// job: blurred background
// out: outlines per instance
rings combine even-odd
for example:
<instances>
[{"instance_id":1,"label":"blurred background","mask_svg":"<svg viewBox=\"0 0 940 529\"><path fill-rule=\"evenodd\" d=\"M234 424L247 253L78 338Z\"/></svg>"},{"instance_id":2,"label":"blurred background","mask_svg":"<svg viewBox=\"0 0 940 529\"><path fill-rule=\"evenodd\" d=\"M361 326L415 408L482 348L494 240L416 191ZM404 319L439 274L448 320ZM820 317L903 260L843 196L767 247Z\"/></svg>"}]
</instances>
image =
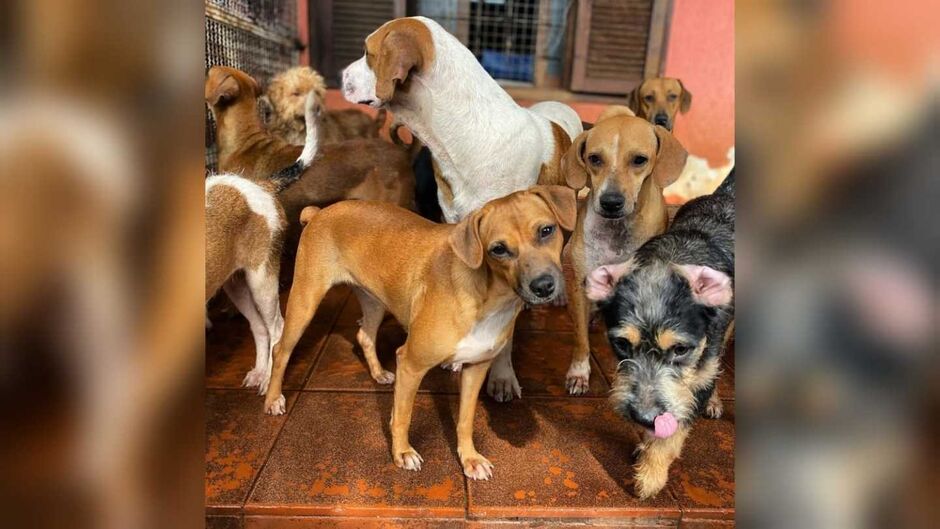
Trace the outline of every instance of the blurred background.
<instances>
[{"instance_id":1,"label":"blurred background","mask_svg":"<svg viewBox=\"0 0 940 529\"><path fill-rule=\"evenodd\" d=\"M0 5L0 301L0 391L2 395L0 508L9 527L197 527L203 524L204 435L202 429L203 301L203 198L205 107L201 92L207 58L201 46L214 2L96 0L16 0ZM726 136L703 119L702 132L692 136L695 111L709 112L707 80L688 83L696 97L692 112L678 122L677 133L693 152L721 165L722 148L741 143L737 292L737 523L742 527L857 528L934 526L937 519L938 478L937 231L938 43L936 3L925 1L765 1L734 4L735 46L735 84L737 138L713 151L696 147L694 137ZM556 90L594 94L586 85L572 85L545 54L488 47L470 23L463 26L493 67L537 86L539 77L560 79ZM669 39L681 24L714 26L694 14L699 2L675 1ZM668 52L661 72L685 78L702 74L680 70ZM687 44L696 53L709 53L716 45L705 41ZM559 31L537 32L533 40L551 43ZM338 36L343 17L339 1L332 7ZM486 2L469 20L499 8ZM544 25L559 25L554 8ZM693 55L684 64L704 68Z\"/></svg>"}]
</instances>

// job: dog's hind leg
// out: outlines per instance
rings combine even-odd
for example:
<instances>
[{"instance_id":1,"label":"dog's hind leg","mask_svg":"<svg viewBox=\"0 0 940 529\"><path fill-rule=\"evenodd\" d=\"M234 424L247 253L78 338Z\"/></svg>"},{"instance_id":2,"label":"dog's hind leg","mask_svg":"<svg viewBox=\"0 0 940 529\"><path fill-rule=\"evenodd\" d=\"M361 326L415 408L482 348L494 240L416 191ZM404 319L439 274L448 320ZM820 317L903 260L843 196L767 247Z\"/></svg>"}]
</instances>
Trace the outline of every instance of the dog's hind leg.
<instances>
[{"instance_id":1,"label":"dog's hind leg","mask_svg":"<svg viewBox=\"0 0 940 529\"><path fill-rule=\"evenodd\" d=\"M377 357L376 340L378 329L381 324L385 311L384 305L370 294L359 287L353 290L358 298L363 315L360 327L356 337L362 349L372 377L378 384L392 384L395 379L395 374L383 368Z\"/></svg>"},{"instance_id":2,"label":"dog's hind leg","mask_svg":"<svg viewBox=\"0 0 940 529\"><path fill-rule=\"evenodd\" d=\"M270 377L271 363L270 365L271 341L267 326L253 299L244 276L236 273L223 286L226 293L238 309L248 321L254 338L256 350L256 361L253 369L246 374L242 386L259 388L259 393L263 394L267 386Z\"/></svg>"},{"instance_id":3,"label":"dog's hind leg","mask_svg":"<svg viewBox=\"0 0 940 529\"><path fill-rule=\"evenodd\" d=\"M277 267L270 262L258 269L246 270L245 277L248 287L255 305L260 314L268 333L270 343L264 360L267 374L263 379L259 388L259 394L265 394L269 383L272 360L273 345L279 341L283 331L284 323L280 308Z\"/></svg>"}]
</instances>

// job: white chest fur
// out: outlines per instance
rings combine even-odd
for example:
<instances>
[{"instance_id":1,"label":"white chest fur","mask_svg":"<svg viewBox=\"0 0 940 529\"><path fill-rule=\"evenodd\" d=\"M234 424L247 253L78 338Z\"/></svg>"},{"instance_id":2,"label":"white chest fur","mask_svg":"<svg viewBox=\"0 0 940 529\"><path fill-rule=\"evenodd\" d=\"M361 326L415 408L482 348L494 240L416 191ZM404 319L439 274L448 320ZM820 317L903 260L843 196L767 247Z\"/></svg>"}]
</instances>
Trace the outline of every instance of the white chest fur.
<instances>
[{"instance_id":1,"label":"white chest fur","mask_svg":"<svg viewBox=\"0 0 940 529\"><path fill-rule=\"evenodd\" d=\"M583 226L585 270L589 272L600 266L627 261L636 249L631 231L632 220L629 216L619 219L606 219L597 214L592 207L588 204ZM589 203L593 197L589 197Z\"/></svg>"},{"instance_id":2,"label":"white chest fur","mask_svg":"<svg viewBox=\"0 0 940 529\"><path fill-rule=\"evenodd\" d=\"M469 333L460 340L455 349L454 356L445 363L456 369L464 363L476 363L494 358L505 343L507 327L513 324L516 315L521 308L521 301L517 299L498 309L488 314L474 324Z\"/></svg>"}]
</instances>

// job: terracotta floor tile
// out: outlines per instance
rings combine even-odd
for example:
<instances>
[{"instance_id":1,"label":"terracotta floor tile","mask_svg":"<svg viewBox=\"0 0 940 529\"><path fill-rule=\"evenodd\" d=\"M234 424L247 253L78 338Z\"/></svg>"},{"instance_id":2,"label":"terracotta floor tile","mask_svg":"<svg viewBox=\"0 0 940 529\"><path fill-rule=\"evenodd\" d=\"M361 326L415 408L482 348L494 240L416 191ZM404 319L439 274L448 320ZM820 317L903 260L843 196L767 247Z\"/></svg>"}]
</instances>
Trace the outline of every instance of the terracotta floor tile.
<instances>
[{"instance_id":1,"label":"terracotta floor tile","mask_svg":"<svg viewBox=\"0 0 940 529\"><path fill-rule=\"evenodd\" d=\"M735 520L720 520L698 519L682 519L679 525L679 529L734 529L735 525Z\"/></svg>"},{"instance_id":2,"label":"terracotta floor tile","mask_svg":"<svg viewBox=\"0 0 940 529\"><path fill-rule=\"evenodd\" d=\"M725 400L723 417L717 420L702 418L695 422L680 459L675 462L670 470L670 478L669 485L678 500L683 512L683 516L697 519L708 518L729 519L734 517L735 484L734 480L735 418L734 401Z\"/></svg>"},{"instance_id":3,"label":"terracotta floor tile","mask_svg":"<svg viewBox=\"0 0 940 529\"><path fill-rule=\"evenodd\" d=\"M244 526L242 517L240 516L206 516L205 521L205 525L206 529L240 529Z\"/></svg>"},{"instance_id":4,"label":"terracotta floor tile","mask_svg":"<svg viewBox=\"0 0 940 529\"><path fill-rule=\"evenodd\" d=\"M425 459L420 473L398 469L391 460L389 424L393 395L385 393L302 392L246 503L245 513L253 515L325 515L403 517L463 517L465 512L466 499L462 473L456 454L456 397L444 395L419 395L416 401L410 441Z\"/></svg>"},{"instance_id":5,"label":"terracotta floor tile","mask_svg":"<svg viewBox=\"0 0 940 529\"><path fill-rule=\"evenodd\" d=\"M337 326L327 342L306 386L307 390L340 390L393 392L393 385L379 384L372 379L361 349L355 339L359 326ZM384 368L395 373L396 359L395 353L398 347L404 343L406 336L404 329L393 320L386 320L379 331L377 339L378 357ZM440 368L430 370L422 382L421 391L439 393L459 393L459 375L451 371Z\"/></svg>"},{"instance_id":6,"label":"terracotta floor tile","mask_svg":"<svg viewBox=\"0 0 940 529\"><path fill-rule=\"evenodd\" d=\"M516 327L516 332L527 330L563 332L569 332L573 331L573 326L572 321L567 312L566 307L558 307L550 305L540 305L523 310L518 317Z\"/></svg>"},{"instance_id":7,"label":"terracotta floor tile","mask_svg":"<svg viewBox=\"0 0 940 529\"><path fill-rule=\"evenodd\" d=\"M640 502L632 494L632 453L639 436L633 427L616 417L602 399L552 398L524 398L507 404L499 404L484 400L484 412L478 416L475 436L477 449L495 464L495 477L487 482L468 482L470 516L476 518L627 518L652 523L662 519L677 520L679 516L678 506L668 489L652 500Z\"/></svg>"},{"instance_id":8,"label":"terracotta floor tile","mask_svg":"<svg viewBox=\"0 0 940 529\"><path fill-rule=\"evenodd\" d=\"M240 388L246 373L254 367L255 359L255 346L248 322L240 314L229 318L217 316L213 319L213 329L206 331L205 363L206 388ZM324 299L313 320L293 353L285 375L284 388L289 389L300 389L306 380L337 314L351 293L347 288L331 290ZM286 307L287 293L282 293L282 311Z\"/></svg>"},{"instance_id":9,"label":"terracotta floor tile","mask_svg":"<svg viewBox=\"0 0 940 529\"><path fill-rule=\"evenodd\" d=\"M514 337L513 358L513 365L523 391L523 396L567 396L565 385L565 376L569 367L575 340L573 333L539 332L529 332L517 331ZM592 359L592 372L588 396L606 396L609 386L600 374L600 366Z\"/></svg>"},{"instance_id":10,"label":"terracotta floor tile","mask_svg":"<svg viewBox=\"0 0 940 529\"><path fill-rule=\"evenodd\" d=\"M287 416L271 417L262 414L263 398L251 392L223 390L208 390L205 398L206 420L206 455L205 500L208 514L233 514L242 506L248 494L250 485L263 464ZM294 400L297 394L288 393L288 408Z\"/></svg>"},{"instance_id":11,"label":"terracotta floor tile","mask_svg":"<svg viewBox=\"0 0 940 529\"><path fill-rule=\"evenodd\" d=\"M463 518L441 519L374 518L354 517L288 517L266 516L247 516L245 522L245 529L462 529L466 523Z\"/></svg>"},{"instance_id":12,"label":"terracotta floor tile","mask_svg":"<svg viewBox=\"0 0 940 529\"><path fill-rule=\"evenodd\" d=\"M649 523L639 523L635 519L608 520L599 523L595 520L587 519L588 526L583 520L566 522L555 520L523 521L514 520L492 521L469 521L466 526L467 529L622 529L626 528L635 529L654 529L675 528L678 520L656 520Z\"/></svg>"}]
</instances>

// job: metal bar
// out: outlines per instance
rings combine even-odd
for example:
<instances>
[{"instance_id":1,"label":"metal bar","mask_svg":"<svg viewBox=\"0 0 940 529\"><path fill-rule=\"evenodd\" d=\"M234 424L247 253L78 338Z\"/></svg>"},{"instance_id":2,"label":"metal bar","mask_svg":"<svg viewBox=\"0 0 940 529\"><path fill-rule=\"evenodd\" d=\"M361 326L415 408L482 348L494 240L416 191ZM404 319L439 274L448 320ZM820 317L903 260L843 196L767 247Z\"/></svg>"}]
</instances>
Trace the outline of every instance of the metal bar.
<instances>
[{"instance_id":1,"label":"metal bar","mask_svg":"<svg viewBox=\"0 0 940 529\"><path fill-rule=\"evenodd\" d=\"M209 18L233 27L235 27L267 40L298 49L302 49L302 44L298 39L286 36L270 31L259 26L249 19L235 14L226 12L217 6L211 3L207 0L205 6L205 15Z\"/></svg>"}]
</instances>

